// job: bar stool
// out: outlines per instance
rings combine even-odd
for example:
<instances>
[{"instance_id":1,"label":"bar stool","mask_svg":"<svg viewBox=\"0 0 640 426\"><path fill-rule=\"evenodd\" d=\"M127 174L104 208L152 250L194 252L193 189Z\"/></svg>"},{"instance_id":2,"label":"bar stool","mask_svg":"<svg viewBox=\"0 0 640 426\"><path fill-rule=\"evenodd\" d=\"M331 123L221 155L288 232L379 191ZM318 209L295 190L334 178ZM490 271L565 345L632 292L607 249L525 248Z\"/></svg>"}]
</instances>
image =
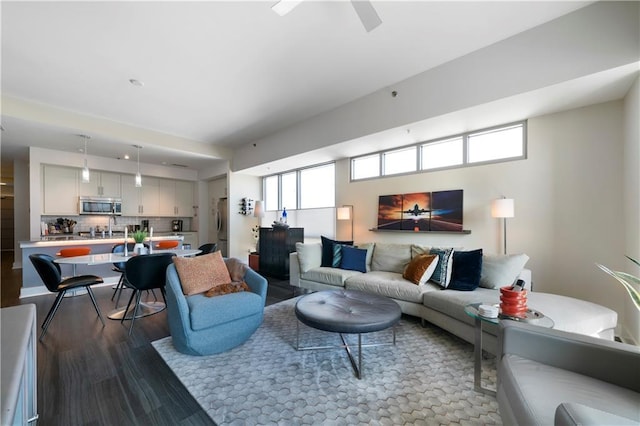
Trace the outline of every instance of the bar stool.
<instances>
[{"instance_id":1,"label":"bar stool","mask_svg":"<svg viewBox=\"0 0 640 426\"><path fill-rule=\"evenodd\" d=\"M163 241L159 241L156 247L156 248L161 250L165 249L169 249L176 248L179 246L179 240L161 240Z\"/></svg>"},{"instance_id":2,"label":"bar stool","mask_svg":"<svg viewBox=\"0 0 640 426\"><path fill-rule=\"evenodd\" d=\"M56 255L60 257L73 257L87 255L91 254L91 248L84 246L78 246L80 247L74 247L64 248L59 251ZM73 264L72 267L73 272L73 276L76 276L76 264Z\"/></svg>"}]
</instances>

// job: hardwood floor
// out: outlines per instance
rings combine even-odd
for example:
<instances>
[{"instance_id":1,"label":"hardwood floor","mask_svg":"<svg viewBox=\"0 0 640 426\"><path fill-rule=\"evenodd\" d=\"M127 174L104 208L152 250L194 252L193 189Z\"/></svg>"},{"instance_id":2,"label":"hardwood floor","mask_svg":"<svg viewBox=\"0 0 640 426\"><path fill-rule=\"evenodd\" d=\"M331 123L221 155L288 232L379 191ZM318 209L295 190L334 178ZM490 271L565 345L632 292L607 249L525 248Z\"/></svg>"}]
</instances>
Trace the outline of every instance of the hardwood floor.
<instances>
[{"instance_id":1,"label":"hardwood floor","mask_svg":"<svg viewBox=\"0 0 640 426\"><path fill-rule=\"evenodd\" d=\"M103 329L87 294L64 299L42 343L38 343L38 409L40 425L208 425L214 424L152 347L151 342L169 335L166 312L136 320L132 335L128 336L128 320L123 327L119 321L106 319L106 315L114 306L111 287L93 288L106 323ZM2 307L30 303L36 304L38 325L42 323L54 299L54 294L17 300L15 287L19 288L21 280L15 270L5 270L8 255L2 254ZM297 295L287 281L269 279L267 306Z\"/></svg>"}]
</instances>

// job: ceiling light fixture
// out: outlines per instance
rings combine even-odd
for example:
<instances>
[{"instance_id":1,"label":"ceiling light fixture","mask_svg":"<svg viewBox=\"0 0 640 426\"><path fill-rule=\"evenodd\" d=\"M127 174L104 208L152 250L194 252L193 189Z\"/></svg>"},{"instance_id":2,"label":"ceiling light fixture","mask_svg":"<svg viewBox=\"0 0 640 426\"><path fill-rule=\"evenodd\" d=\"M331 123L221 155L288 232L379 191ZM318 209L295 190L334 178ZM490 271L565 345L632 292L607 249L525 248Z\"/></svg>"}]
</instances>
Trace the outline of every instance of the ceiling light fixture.
<instances>
[{"instance_id":1,"label":"ceiling light fixture","mask_svg":"<svg viewBox=\"0 0 640 426\"><path fill-rule=\"evenodd\" d=\"M139 158L139 154L140 150L142 147L138 145L134 145L134 146L137 150L137 173L135 177L135 187L142 187L142 181L140 171Z\"/></svg>"},{"instance_id":2,"label":"ceiling light fixture","mask_svg":"<svg viewBox=\"0 0 640 426\"><path fill-rule=\"evenodd\" d=\"M84 139L84 166L82 170L82 183L90 183L90 174L88 166L87 157L87 142L89 138L90 140L90 136L86 135L78 135Z\"/></svg>"}]
</instances>

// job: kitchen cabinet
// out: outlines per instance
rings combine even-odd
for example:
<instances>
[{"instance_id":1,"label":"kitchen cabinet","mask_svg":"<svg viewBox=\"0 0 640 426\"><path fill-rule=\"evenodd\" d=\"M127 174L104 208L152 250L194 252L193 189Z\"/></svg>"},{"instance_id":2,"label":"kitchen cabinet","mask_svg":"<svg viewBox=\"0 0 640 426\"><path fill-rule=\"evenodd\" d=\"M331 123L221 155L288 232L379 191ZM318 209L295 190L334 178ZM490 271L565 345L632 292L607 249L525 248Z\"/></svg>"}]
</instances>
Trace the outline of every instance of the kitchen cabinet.
<instances>
[{"instance_id":1,"label":"kitchen cabinet","mask_svg":"<svg viewBox=\"0 0 640 426\"><path fill-rule=\"evenodd\" d=\"M192 249L197 249L199 246L198 233L196 232L178 232L177 235L182 235L184 238L182 242L183 246L188 243Z\"/></svg>"},{"instance_id":2,"label":"kitchen cabinet","mask_svg":"<svg viewBox=\"0 0 640 426\"><path fill-rule=\"evenodd\" d=\"M193 198L194 186L193 182L187 181L172 180L166 179L159 179L159 213L161 216L188 217L193 217Z\"/></svg>"},{"instance_id":3,"label":"kitchen cabinet","mask_svg":"<svg viewBox=\"0 0 640 426\"><path fill-rule=\"evenodd\" d=\"M304 228L291 228L274 227L270 228L260 228L259 235L259 269L261 274L278 278L285 279L289 279L289 254L296 251L295 243L304 241Z\"/></svg>"},{"instance_id":4,"label":"kitchen cabinet","mask_svg":"<svg viewBox=\"0 0 640 426\"><path fill-rule=\"evenodd\" d=\"M121 175L115 173L95 171L90 171L90 183L82 183L81 177L81 173L78 173L79 179L79 196L92 196L112 198L121 198Z\"/></svg>"},{"instance_id":5,"label":"kitchen cabinet","mask_svg":"<svg viewBox=\"0 0 640 426\"><path fill-rule=\"evenodd\" d=\"M74 168L50 165L43 165L41 174L42 178L41 187L43 188L42 195L42 215L78 215L78 199L79 193L78 182L79 168Z\"/></svg>"},{"instance_id":6,"label":"kitchen cabinet","mask_svg":"<svg viewBox=\"0 0 640 426\"><path fill-rule=\"evenodd\" d=\"M159 216L159 179L145 176L142 177L142 187L135 187L135 175L121 175L122 216Z\"/></svg>"}]
</instances>

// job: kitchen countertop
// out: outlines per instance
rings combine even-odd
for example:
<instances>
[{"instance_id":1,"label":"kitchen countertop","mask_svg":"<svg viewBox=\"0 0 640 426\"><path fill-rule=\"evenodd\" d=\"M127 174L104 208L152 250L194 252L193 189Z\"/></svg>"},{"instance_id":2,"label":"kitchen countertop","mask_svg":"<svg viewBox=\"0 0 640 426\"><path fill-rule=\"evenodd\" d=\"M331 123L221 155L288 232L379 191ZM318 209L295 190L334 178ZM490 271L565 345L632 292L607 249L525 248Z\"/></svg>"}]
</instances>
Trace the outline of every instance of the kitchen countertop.
<instances>
[{"instance_id":1,"label":"kitchen countertop","mask_svg":"<svg viewBox=\"0 0 640 426\"><path fill-rule=\"evenodd\" d=\"M113 234L110 238L107 234L104 238L99 234L94 237L86 237L78 235L70 235L66 234L43 236L40 240L24 241L20 241L20 248L43 247L69 246L107 244L114 244L123 242L124 238L124 233ZM154 235L151 241L174 240L182 240L185 238L177 233L179 235ZM130 236L127 241L133 242L133 240ZM145 242L149 241L148 237Z\"/></svg>"}]
</instances>

